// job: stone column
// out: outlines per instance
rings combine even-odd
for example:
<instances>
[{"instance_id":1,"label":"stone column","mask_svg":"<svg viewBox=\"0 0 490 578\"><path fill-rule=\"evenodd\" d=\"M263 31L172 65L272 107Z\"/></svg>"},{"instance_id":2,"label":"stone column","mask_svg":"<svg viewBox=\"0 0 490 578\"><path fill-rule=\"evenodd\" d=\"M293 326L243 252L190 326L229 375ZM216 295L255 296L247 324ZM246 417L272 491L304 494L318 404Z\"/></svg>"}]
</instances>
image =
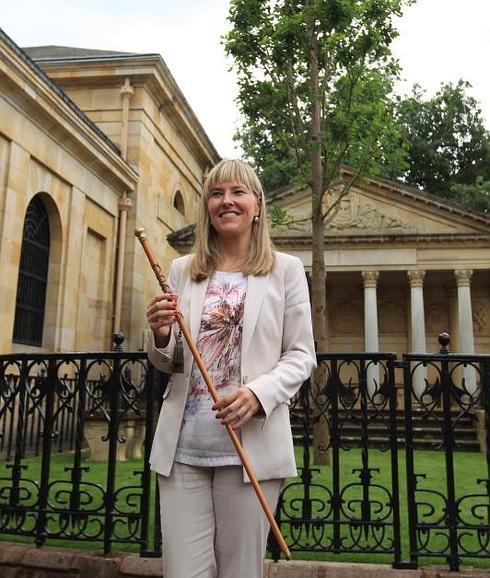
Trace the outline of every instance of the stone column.
<instances>
[{"instance_id":1,"label":"stone column","mask_svg":"<svg viewBox=\"0 0 490 578\"><path fill-rule=\"evenodd\" d=\"M410 301L411 321L411 341L410 346L411 352L418 353L426 353L426 343L425 320L424 306L423 285L425 274L425 270L408 270L407 274L410 286L410 291L411 297ZM413 391L418 398L424 390L426 385L427 368L419 365L415 370L412 377L412 385Z\"/></svg>"},{"instance_id":2,"label":"stone column","mask_svg":"<svg viewBox=\"0 0 490 578\"><path fill-rule=\"evenodd\" d=\"M473 271L469 270L455 270L455 275L457 283L458 311L459 343L459 348L461 353L470 354L474 353L473 321L472 314L470 282ZM472 393L476 390L476 377L475 370L471 367L463 368L463 376L465 379L466 388Z\"/></svg>"},{"instance_id":3,"label":"stone column","mask_svg":"<svg viewBox=\"0 0 490 578\"><path fill-rule=\"evenodd\" d=\"M454 285L448 283L445 288L445 292L449 307L448 314L449 312L449 332L451 339L449 347L451 352L457 352L460 350L459 345L459 332L458 309L458 302L457 289Z\"/></svg>"},{"instance_id":4,"label":"stone column","mask_svg":"<svg viewBox=\"0 0 490 578\"><path fill-rule=\"evenodd\" d=\"M365 352L379 352L379 347L378 325L377 302L377 282L379 275L379 271L363 271L362 274L364 289L364 325L365 347ZM372 364L367 368L367 382L369 394L373 394L379 386L379 367Z\"/></svg>"}]
</instances>

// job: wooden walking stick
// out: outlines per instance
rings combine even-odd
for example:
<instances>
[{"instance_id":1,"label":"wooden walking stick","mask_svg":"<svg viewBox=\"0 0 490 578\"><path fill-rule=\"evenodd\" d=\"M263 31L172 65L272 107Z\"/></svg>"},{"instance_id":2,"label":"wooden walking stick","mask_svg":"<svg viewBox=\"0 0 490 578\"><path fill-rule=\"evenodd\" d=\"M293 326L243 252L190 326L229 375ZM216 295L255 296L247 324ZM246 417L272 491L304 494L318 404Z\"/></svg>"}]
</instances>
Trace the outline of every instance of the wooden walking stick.
<instances>
[{"instance_id":1,"label":"wooden walking stick","mask_svg":"<svg viewBox=\"0 0 490 578\"><path fill-rule=\"evenodd\" d=\"M287 560L291 559L290 552L278 526L261 488L257 480L239 439L236 433L228 423L226 429L234 445L242 463L248 475L255 492L271 526L272 531L280 548ZM219 398L218 393L208 373L201 356L196 346L179 310L177 310L177 322L198 367L208 388L210 394L215 404ZM167 293L171 292L160 266L153 252L148 243L144 228L137 228L134 233L139 240L154 271L163 292Z\"/></svg>"}]
</instances>

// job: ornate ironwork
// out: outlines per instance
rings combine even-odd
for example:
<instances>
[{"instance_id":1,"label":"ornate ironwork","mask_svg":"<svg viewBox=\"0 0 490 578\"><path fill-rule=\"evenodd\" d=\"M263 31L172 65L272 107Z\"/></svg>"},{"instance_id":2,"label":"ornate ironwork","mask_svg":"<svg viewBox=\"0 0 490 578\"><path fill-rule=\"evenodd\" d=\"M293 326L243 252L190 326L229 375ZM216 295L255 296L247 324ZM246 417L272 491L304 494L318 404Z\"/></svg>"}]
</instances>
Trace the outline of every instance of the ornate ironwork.
<instances>
[{"instance_id":1,"label":"ornate ironwork","mask_svg":"<svg viewBox=\"0 0 490 578\"><path fill-rule=\"evenodd\" d=\"M490 557L490 355L451 355L448 349L449 335L440 335L440 342L442 347L440 355L404 355L406 457L407 473L407 490L410 538L410 558L415 565L419 556L445 558L451 570L458 570L462 558ZM422 470L418 462L413 440L413 407L419 408L424 423L440 430L440 441L433 442L433 449L444 452L444 478L443 489L434 472ZM475 476L463 463L463 441L458 434L458 428L465 418L470 418L475 424L479 422L481 451L486 455L486 470ZM423 366L429 374L421 391L414 387L414 373Z\"/></svg>"},{"instance_id":2,"label":"ornate ironwork","mask_svg":"<svg viewBox=\"0 0 490 578\"><path fill-rule=\"evenodd\" d=\"M490 355L463 356L450 354L442 338L443 352L435 355L406 355L400 360L393 354L318 354L318 371L302 387L290 405L291 420L299 426L299 442L296 447L300 475L283 485L276 516L291 551L387 555L395 566L416 567L420 556L446 559L450 569L458 569L461 560L490 557ZM39 547L51 539L78 540L102 543L107 554L115 544L137 544L142 555L161 555L156 479L150 475L148 457L156 420L162 400L162 377L148 364L145 353L103 353L0 356L0 452L7 462L0 466L0 533L30 536ZM469 456L460 430L465 419L479 427L480 446L486 451L483 468L469 471L463 460ZM95 437L103 445L103 465L87 459L87 436L95 421L98 429ZM432 432L429 453L420 453L416 429ZM120 475L125 453L135 458L132 475ZM404 384L404 408L397 407L396 382ZM143 438L143 456L134 449L137 429ZM315 465L314 457L331 460L327 467ZM271 538L270 551L276 559L281 554ZM402 534L408 533L409 548L402 547ZM406 471L406 486L400 484L399 471ZM401 514L408 516L408 527L402 527ZM425 381L419 380L422 369Z\"/></svg>"},{"instance_id":3,"label":"ornate ironwork","mask_svg":"<svg viewBox=\"0 0 490 578\"><path fill-rule=\"evenodd\" d=\"M391 554L394 566L416 568L420 555L446 560L450 569L457 570L462 559L490 558L490 356L482 355L467 356L449 354L449 335L440 338L441 354L405 355L401 361L389 354L319 354L319 371L301 389L291 406L292 421L301 424L299 455L299 478L287 482L281 493L277 514L291 551ZM471 419L473 436L478 421L481 451L486 455L484 470L472 474L462 461L468 455L463 424ZM400 370L404 392L404 409L396 408L396 373ZM416 429L427 430L432 437L427 452L420 452ZM329 467L314 466L313 455L319 450L329 457ZM398 477L398 461L406 474L407 503L400 501L399 495L406 492ZM401 530L408 531L409 552L401 551ZM433 470L427 464L428 454L438 451ZM279 558L280 552L271 539L270 550L274 558ZM422 368L427 377L422 384L415 377ZM408 517L408 528L401 528L401 513ZM378 460L382 452L389 460ZM442 469L435 470L436 465L442 463Z\"/></svg>"},{"instance_id":4,"label":"ornate ironwork","mask_svg":"<svg viewBox=\"0 0 490 578\"><path fill-rule=\"evenodd\" d=\"M281 493L277 515L292 551L377 553L392 554L396 564L401 557L398 494L398 471L396 443L395 394L393 371L394 354L318 354L319 367L314 376L304 384L291 405L291 417L302 424L302 439L299 477L287 483ZM327 479L325 468L314 467L310 433L323 431L324 439L319 451L329 457L331 479ZM372 464L373 452L391 452L391 481L389 485L381 481L379 468ZM370 444L373 422L386 432L386 443L375 449ZM359 427L360 436L355 445L360 449L355 449L347 430L353 422ZM355 454L355 467L343 465L346 453ZM272 553L276 559L280 553L271 545Z\"/></svg>"},{"instance_id":5,"label":"ornate ironwork","mask_svg":"<svg viewBox=\"0 0 490 578\"><path fill-rule=\"evenodd\" d=\"M8 459L0 476L0 533L31 536L39 547L52 538L103 542L107 554L115 543L137 543L142 553L152 553L151 540L149 518L153 513L150 505L155 499L155 486L152 490L148 460L156 413L159 406L155 370L147 361L145 353L112 352L96 354L0 355L0 419L3 448ZM143 459L135 463L135 470L129 479L118 480L118 448L131 443L128 433L136 422L143 422L146 434ZM87 421L95 416L103 426L100 441L105 442L106 462L95 476L92 470L97 466L87 460L86 434ZM64 454L67 462L62 472L53 466L53 454L69 446L73 451ZM40 454L38 474L35 460L29 459L26 448Z\"/></svg>"}]
</instances>

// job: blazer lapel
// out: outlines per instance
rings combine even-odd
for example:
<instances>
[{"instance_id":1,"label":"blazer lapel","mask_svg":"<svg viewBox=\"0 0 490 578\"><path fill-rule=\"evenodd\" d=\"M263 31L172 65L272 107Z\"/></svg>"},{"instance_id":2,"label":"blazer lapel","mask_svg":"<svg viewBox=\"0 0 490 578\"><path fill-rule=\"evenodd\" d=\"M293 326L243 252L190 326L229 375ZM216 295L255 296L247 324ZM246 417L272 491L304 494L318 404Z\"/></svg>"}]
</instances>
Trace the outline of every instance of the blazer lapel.
<instances>
[{"instance_id":1,"label":"blazer lapel","mask_svg":"<svg viewBox=\"0 0 490 578\"><path fill-rule=\"evenodd\" d=\"M250 343L258 318L260 312L263 299L266 293L269 282L269 274L261 276L248 276L243 318L243 323L242 344L241 349L242 359Z\"/></svg>"}]
</instances>

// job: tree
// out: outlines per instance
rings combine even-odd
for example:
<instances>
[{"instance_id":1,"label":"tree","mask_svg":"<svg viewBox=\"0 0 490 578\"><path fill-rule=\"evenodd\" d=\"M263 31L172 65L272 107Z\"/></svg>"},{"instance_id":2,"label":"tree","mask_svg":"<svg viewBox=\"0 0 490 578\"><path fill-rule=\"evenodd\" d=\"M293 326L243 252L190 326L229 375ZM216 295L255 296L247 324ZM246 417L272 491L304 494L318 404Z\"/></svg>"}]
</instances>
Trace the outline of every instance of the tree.
<instances>
[{"instance_id":1,"label":"tree","mask_svg":"<svg viewBox=\"0 0 490 578\"><path fill-rule=\"evenodd\" d=\"M456 183L451 186L450 190L452 195L456 201L472 209L485 213L490 213L490 180L484 180L483 176L478 176L474 184L466 184Z\"/></svg>"},{"instance_id":2,"label":"tree","mask_svg":"<svg viewBox=\"0 0 490 578\"><path fill-rule=\"evenodd\" d=\"M233 57L239 84L239 105L244 121L238 136L245 152L260 169L266 187L275 188L285 184L311 187L312 255L312 303L314 335L320 349L327 348L324 248L324 230L335 209L335 203L326 206L325 194L336 187L338 203L362 172L381 173L386 167L399 172L403 164L404 150L392 144L401 138L394 116L392 90L399 68L390 51L390 44L397 34L392 20L410 0L249 0L231 0L229 18L232 28L224 40L227 53ZM341 166L346 163L354 167L353 175L345 181L339 180Z\"/></svg>"},{"instance_id":3,"label":"tree","mask_svg":"<svg viewBox=\"0 0 490 578\"><path fill-rule=\"evenodd\" d=\"M390 51L390 44L396 34L392 19L409 0L231 0L229 19L233 27L225 39L226 51L233 57L239 84L239 104L244 120L239 136L245 152L261 170L266 187L275 188L282 185L308 186L311 190L312 255L312 282L311 286L313 329L318 348L324 351L327 347L325 249L325 226L334 215L339 202L362 172L378 173L386 165L397 171L403 162L403 150L396 143L401 137L394 116L392 89L399 68ZM323 449L329 432L322 419L315 425L315 462L326 463L328 456ZM346 180L341 179L341 166L346 163L355 168ZM327 203L327 193L335 189L336 201ZM320 367L312 382L323 383Z\"/></svg>"},{"instance_id":4,"label":"tree","mask_svg":"<svg viewBox=\"0 0 490 578\"><path fill-rule=\"evenodd\" d=\"M427 98L425 92L416 84L410 96L399 99L397 107L397 118L403 130L403 140L409 143L407 151L407 169L400 172L392 172L391 176L401 178L408 184L479 210L488 211L490 207L489 195L490 191L490 134L485 128L480 108L476 100L467 94L470 84L461 80L455 85L444 82L432 98Z\"/></svg>"}]
</instances>

